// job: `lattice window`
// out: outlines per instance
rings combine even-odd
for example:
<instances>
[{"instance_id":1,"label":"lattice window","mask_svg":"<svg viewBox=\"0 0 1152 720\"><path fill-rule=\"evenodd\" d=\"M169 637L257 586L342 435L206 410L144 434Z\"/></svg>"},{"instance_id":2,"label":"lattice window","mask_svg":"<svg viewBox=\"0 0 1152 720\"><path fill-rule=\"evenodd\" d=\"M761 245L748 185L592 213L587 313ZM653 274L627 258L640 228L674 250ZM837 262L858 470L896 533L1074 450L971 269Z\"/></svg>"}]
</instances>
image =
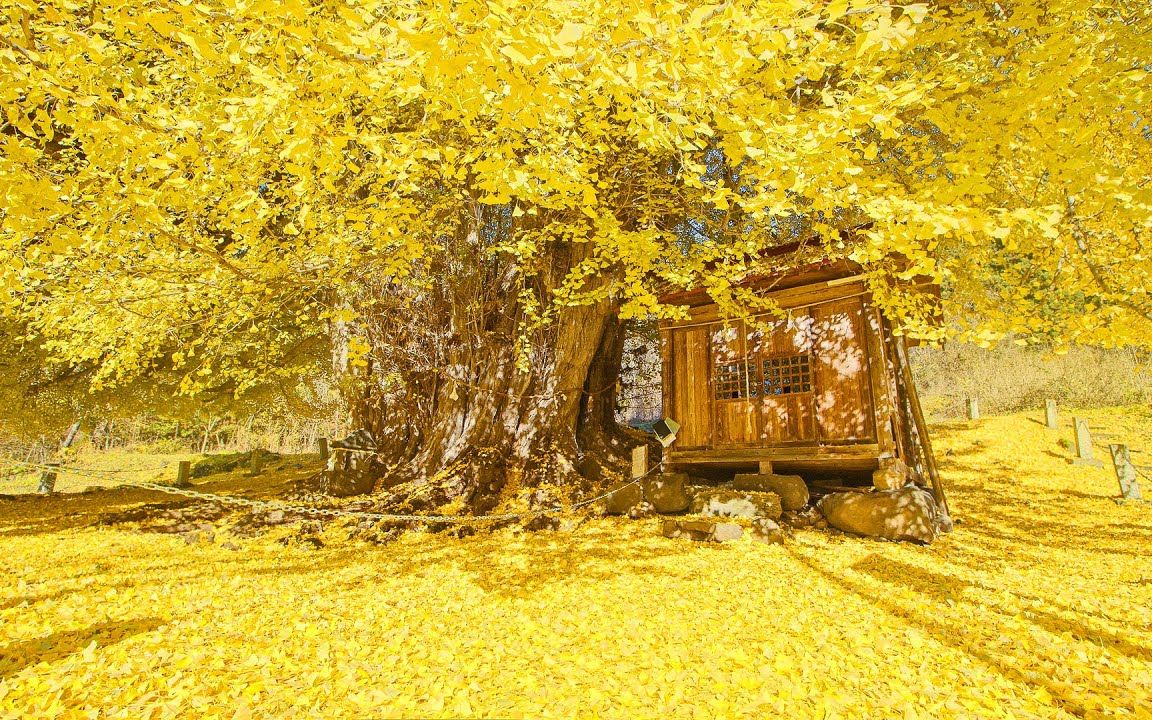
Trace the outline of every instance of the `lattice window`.
<instances>
[{"instance_id":1,"label":"lattice window","mask_svg":"<svg viewBox=\"0 0 1152 720\"><path fill-rule=\"evenodd\" d=\"M811 392L811 361L809 355L796 355L794 356L766 358L762 362L763 391L765 395L781 395Z\"/></svg>"},{"instance_id":2,"label":"lattice window","mask_svg":"<svg viewBox=\"0 0 1152 720\"><path fill-rule=\"evenodd\" d=\"M750 377L749 373L755 373L755 366L749 367L749 363L745 359L741 361L718 363L714 366L714 382L715 398L719 400L727 400L744 399L757 396L758 384L754 377Z\"/></svg>"}]
</instances>

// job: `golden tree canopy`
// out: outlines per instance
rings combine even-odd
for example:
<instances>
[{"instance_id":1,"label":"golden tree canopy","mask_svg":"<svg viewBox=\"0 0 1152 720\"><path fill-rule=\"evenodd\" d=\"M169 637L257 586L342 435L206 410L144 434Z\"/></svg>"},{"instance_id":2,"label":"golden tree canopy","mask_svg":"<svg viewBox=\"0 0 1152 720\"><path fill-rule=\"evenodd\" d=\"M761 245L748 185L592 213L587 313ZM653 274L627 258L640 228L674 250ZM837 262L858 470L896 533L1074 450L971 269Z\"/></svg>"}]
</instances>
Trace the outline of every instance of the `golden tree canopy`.
<instances>
[{"instance_id":1,"label":"golden tree canopy","mask_svg":"<svg viewBox=\"0 0 1152 720\"><path fill-rule=\"evenodd\" d=\"M483 244L492 262L521 284L525 325L547 323L556 305L611 299L625 318L659 312L658 288L704 286L731 308L754 301L731 288L747 272L764 269L764 250L814 234L827 252L849 255L869 267L876 298L913 331L933 335L920 302L892 281L924 274L943 282L962 322L952 330L982 341L1008 333L1063 342L1150 343L1152 226L1151 9L1146 1L1014 0L901 5L843 0L828 2L521 1L181 2L86 3L0 0L0 304L59 357L96 366L99 383L164 366L186 373L189 389L228 377L240 389L292 370L293 359L337 323L372 309L344 302L366 284L412 292L453 279L454 268L436 261L459 238ZM557 255L577 251L581 260L563 278L546 277ZM368 344L351 338L353 362Z\"/></svg>"}]
</instances>

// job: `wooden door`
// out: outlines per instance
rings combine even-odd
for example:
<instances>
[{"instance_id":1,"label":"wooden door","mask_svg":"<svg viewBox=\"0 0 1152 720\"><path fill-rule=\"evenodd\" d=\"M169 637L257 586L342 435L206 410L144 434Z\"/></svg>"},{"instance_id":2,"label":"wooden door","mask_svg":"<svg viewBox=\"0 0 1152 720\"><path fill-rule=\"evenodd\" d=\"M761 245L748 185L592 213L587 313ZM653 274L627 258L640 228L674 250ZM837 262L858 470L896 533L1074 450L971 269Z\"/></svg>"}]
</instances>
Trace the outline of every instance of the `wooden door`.
<instances>
[{"instance_id":1,"label":"wooden door","mask_svg":"<svg viewBox=\"0 0 1152 720\"><path fill-rule=\"evenodd\" d=\"M710 389L713 401L714 423L714 445L719 447L759 445L760 412L758 407L760 391L754 356L749 356L749 341L747 329L743 321L733 321L727 324L710 324L711 368Z\"/></svg>"},{"instance_id":2,"label":"wooden door","mask_svg":"<svg viewBox=\"0 0 1152 720\"><path fill-rule=\"evenodd\" d=\"M786 318L771 323L764 330L751 333L751 355L754 359L760 387L759 411L761 444L773 444L812 441L816 436L812 353L813 339L813 320L808 311L798 311Z\"/></svg>"},{"instance_id":3,"label":"wooden door","mask_svg":"<svg viewBox=\"0 0 1152 720\"><path fill-rule=\"evenodd\" d=\"M835 441L875 441L874 415L871 398L865 323L861 298L856 297L823 303L812 308L813 366L817 436L820 440Z\"/></svg>"},{"instance_id":4,"label":"wooden door","mask_svg":"<svg viewBox=\"0 0 1152 720\"><path fill-rule=\"evenodd\" d=\"M671 389L664 414L681 424L676 447L680 449L710 447L712 436L712 415L708 381L710 372L710 362L707 327L672 329L664 339L668 344L664 383Z\"/></svg>"}]
</instances>

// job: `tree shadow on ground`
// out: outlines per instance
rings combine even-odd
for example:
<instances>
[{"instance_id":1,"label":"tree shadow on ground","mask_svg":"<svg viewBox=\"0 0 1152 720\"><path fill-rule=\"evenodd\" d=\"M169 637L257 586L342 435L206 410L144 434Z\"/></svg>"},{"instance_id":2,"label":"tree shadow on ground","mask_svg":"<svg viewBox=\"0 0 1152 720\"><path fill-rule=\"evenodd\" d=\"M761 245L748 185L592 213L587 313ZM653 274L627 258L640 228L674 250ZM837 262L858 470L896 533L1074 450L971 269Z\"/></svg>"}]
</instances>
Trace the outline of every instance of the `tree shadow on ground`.
<instances>
[{"instance_id":1,"label":"tree shadow on ground","mask_svg":"<svg viewBox=\"0 0 1152 720\"><path fill-rule=\"evenodd\" d=\"M115 524L116 516L135 511L146 505L158 515L167 510L186 507L199 501L160 491L125 486L77 493L59 493L48 495L17 495L0 497L0 538L54 533L64 530ZM230 475L214 476L195 483L191 489L201 492L243 496L249 498L264 498L282 495L297 478L270 474L252 477L236 472Z\"/></svg>"},{"instance_id":2,"label":"tree shadow on ground","mask_svg":"<svg viewBox=\"0 0 1152 720\"><path fill-rule=\"evenodd\" d=\"M84 650L93 642L98 647L111 645L122 641L134 635L150 632L164 624L160 619L150 617L124 621L101 623L82 630L64 631L53 633L45 637L22 641L11 642L0 648L0 679L13 675L27 667L46 662L54 662Z\"/></svg>"},{"instance_id":3,"label":"tree shadow on ground","mask_svg":"<svg viewBox=\"0 0 1152 720\"><path fill-rule=\"evenodd\" d=\"M1043 519L1034 514L1013 514L1007 505L1000 509L994 509L985 502L978 511L965 517L965 530L983 537L1004 542L1017 544L1026 539L1033 549L1049 548L1068 549L1071 541L1080 550L1108 555L1124 555L1137 558L1147 558L1147 552L1141 543L1151 538L1135 533L1118 533L1108 524L1074 523ZM1107 501L1101 497L1097 496L1092 499Z\"/></svg>"},{"instance_id":4,"label":"tree shadow on ground","mask_svg":"<svg viewBox=\"0 0 1152 720\"><path fill-rule=\"evenodd\" d=\"M1083 717L1090 707L1110 707L1126 704L1130 710L1138 701L1125 694L1131 680L1118 671L1111 674L1093 667L1080 671L1069 665L1065 654L1047 656L1032 648L1019 658L1010 653L1016 648L998 647L989 642L989 636L1015 637L1016 631L1007 623L1013 617L994 606L970 603L974 609L984 611L982 622L974 624L950 619L947 614L956 599L951 596L969 585L963 581L947 576L932 577L932 583L941 583L940 589L923 583L925 576L913 577L909 582L899 574L905 568L894 564L884 570L876 563L864 565L860 574L870 578L872 582L855 581L841 571L833 571L822 566L817 556L810 556L789 547L789 551L798 561L829 582L857 596L890 615L899 624L907 623L935 639L939 643L967 654L994 672L1026 687L1042 687L1066 712ZM908 587L920 596L916 601L900 602L884 589L894 585ZM1077 671L1076 682L1060 682L1057 678L1072 671ZM1145 705L1138 706L1140 711L1151 709ZM1132 650L1148 651L1133 645ZM870 566L876 573L867 572Z\"/></svg>"},{"instance_id":5,"label":"tree shadow on ground","mask_svg":"<svg viewBox=\"0 0 1152 720\"><path fill-rule=\"evenodd\" d=\"M74 590L64 589L55 592L36 595L16 596L6 599L0 601L0 611L6 610L26 603L31 604L57 599L73 594Z\"/></svg>"},{"instance_id":6,"label":"tree shadow on ground","mask_svg":"<svg viewBox=\"0 0 1152 720\"><path fill-rule=\"evenodd\" d=\"M993 599L996 594L1008 592L1017 598L1048 604L1049 600L1019 593L1007 588L993 588L984 584L928 570L912 565L873 554L852 565L853 570L867 574L882 582L900 584L940 602L959 601L967 590L973 589L983 591L981 607L1010 618L1017 614L1015 610L1003 607ZM1152 662L1152 649L1135 643L1110 630L1087 627L1084 623L1070 621L1051 611L1039 609L1032 606L1025 611L1025 617L1031 622L1057 635L1068 634L1077 639L1097 644L1146 662ZM1080 613L1068 608L1063 608L1067 612Z\"/></svg>"},{"instance_id":7,"label":"tree shadow on ground","mask_svg":"<svg viewBox=\"0 0 1152 720\"><path fill-rule=\"evenodd\" d=\"M653 526L653 547L644 547L642 556L628 556L621 553L616 542L619 531L601 527L582 527L570 532L550 531L525 532L511 541L505 533L478 533L465 539L446 539L432 547L402 546L382 557L377 554L364 555L364 562L379 562L381 571L396 575L432 572L449 568L465 574L485 592L504 597L522 597L556 583L612 581L621 576L657 577L691 580L691 573L686 569L676 569L676 563L667 563L667 559L687 557L690 553L709 550L722 554L731 549L716 544L661 540L658 529Z\"/></svg>"}]
</instances>

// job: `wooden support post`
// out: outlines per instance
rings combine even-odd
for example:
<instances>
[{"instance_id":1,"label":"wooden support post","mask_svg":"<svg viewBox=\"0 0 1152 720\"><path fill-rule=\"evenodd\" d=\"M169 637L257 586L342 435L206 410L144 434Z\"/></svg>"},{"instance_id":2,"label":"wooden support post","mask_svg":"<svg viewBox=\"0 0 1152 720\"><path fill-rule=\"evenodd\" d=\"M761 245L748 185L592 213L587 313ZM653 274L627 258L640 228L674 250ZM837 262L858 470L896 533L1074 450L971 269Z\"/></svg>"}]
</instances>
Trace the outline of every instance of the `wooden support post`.
<instances>
[{"instance_id":1,"label":"wooden support post","mask_svg":"<svg viewBox=\"0 0 1152 720\"><path fill-rule=\"evenodd\" d=\"M1052 399L1047 399L1045 409L1046 427L1050 429L1058 429L1058 409L1056 400Z\"/></svg>"},{"instance_id":2,"label":"wooden support post","mask_svg":"<svg viewBox=\"0 0 1152 720\"><path fill-rule=\"evenodd\" d=\"M59 467L60 463L56 462L48 463L48 466L53 469L45 470L41 473L39 486L37 492L40 494L50 494L54 492L54 487L57 477L57 472L55 468Z\"/></svg>"},{"instance_id":3,"label":"wooden support post","mask_svg":"<svg viewBox=\"0 0 1152 720\"><path fill-rule=\"evenodd\" d=\"M975 397L969 397L966 399L967 413L967 418L970 420L976 420L980 419L979 399Z\"/></svg>"},{"instance_id":4,"label":"wooden support post","mask_svg":"<svg viewBox=\"0 0 1152 720\"><path fill-rule=\"evenodd\" d=\"M1103 467L1102 461L1095 459L1094 456L1091 436L1087 420L1073 417L1073 421L1075 440L1076 457L1073 459L1073 463L1079 465L1086 465L1094 467Z\"/></svg>"},{"instance_id":5,"label":"wooden support post","mask_svg":"<svg viewBox=\"0 0 1152 720\"><path fill-rule=\"evenodd\" d=\"M191 487L191 461L180 461L178 464L177 478L175 484L176 487Z\"/></svg>"},{"instance_id":6,"label":"wooden support post","mask_svg":"<svg viewBox=\"0 0 1152 720\"><path fill-rule=\"evenodd\" d=\"M637 478L645 476L648 472L648 445L642 445L632 449L632 477Z\"/></svg>"},{"instance_id":7,"label":"wooden support post","mask_svg":"<svg viewBox=\"0 0 1152 720\"><path fill-rule=\"evenodd\" d=\"M773 469L771 461L759 461L759 474L764 475L769 475L773 474Z\"/></svg>"},{"instance_id":8,"label":"wooden support post","mask_svg":"<svg viewBox=\"0 0 1152 720\"><path fill-rule=\"evenodd\" d=\"M1114 467L1120 487L1122 498L1128 500L1142 500L1141 492L1138 484L1136 468L1131 461L1129 448L1125 445L1118 444L1109 445Z\"/></svg>"},{"instance_id":9,"label":"wooden support post","mask_svg":"<svg viewBox=\"0 0 1152 720\"><path fill-rule=\"evenodd\" d=\"M327 463L329 456L329 443L328 438L322 437L318 439L318 445L320 457L323 462Z\"/></svg>"},{"instance_id":10,"label":"wooden support post","mask_svg":"<svg viewBox=\"0 0 1152 720\"><path fill-rule=\"evenodd\" d=\"M249 465L249 474L254 476L260 474L262 470L262 454L259 449L255 449L250 452Z\"/></svg>"},{"instance_id":11,"label":"wooden support post","mask_svg":"<svg viewBox=\"0 0 1152 720\"><path fill-rule=\"evenodd\" d=\"M905 336L893 340L904 386L916 433L919 438L924 461L928 471L935 499L946 515L952 516L942 484L928 432L927 424L920 402L909 362Z\"/></svg>"}]
</instances>

